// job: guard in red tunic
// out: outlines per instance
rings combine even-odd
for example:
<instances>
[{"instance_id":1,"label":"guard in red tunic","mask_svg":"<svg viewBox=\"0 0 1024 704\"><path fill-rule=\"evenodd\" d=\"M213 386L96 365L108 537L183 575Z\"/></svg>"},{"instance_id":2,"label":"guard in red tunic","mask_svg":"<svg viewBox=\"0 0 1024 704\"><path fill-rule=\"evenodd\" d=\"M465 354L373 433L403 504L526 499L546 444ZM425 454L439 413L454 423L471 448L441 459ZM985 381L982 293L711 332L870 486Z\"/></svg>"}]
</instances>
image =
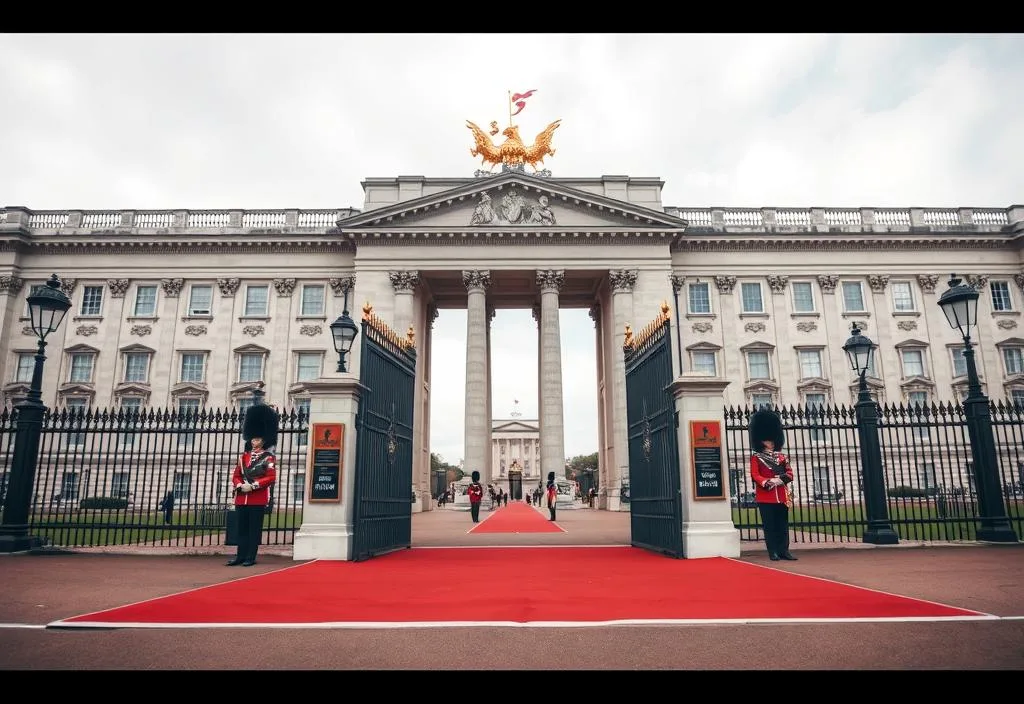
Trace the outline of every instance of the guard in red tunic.
<instances>
[{"instance_id":1,"label":"guard in red tunic","mask_svg":"<svg viewBox=\"0 0 1024 704\"><path fill-rule=\"evenodd\" d=\"M258 394L257 403L246 410L243 422L243 437L245 441L245 448L234 469L231 481L235 492L234 501L237 518L237 547L236 556L227 565L251 566L255 564L257 552L261 537L265 511L270 499L270 490L276 482L276 459L271 449L276 445L279 417L272 407L262 403Z\"/></svg>"},{"instance_id":2,"label":"guard in red tunic","mask_svg":"<svg viewBox=\"0 0 1024 704\"><path fill-rule=\"evenodd\" d=\"M785 435L780 416L769 409L760 409L751 416L749 429L752 452L750 463L750 475L755 487L756 500L761 517L765 543L771 560L797 560L789 550L789 510L792 505L790 485L794 478L792 466L788 457L781 452L785 442Z\"/></svg>"},{"instance_id":3,"label":"guard in red tunic","mask_svg":"<svg viewBox=\"0 0 1024 704\"><path fill-rule=\"evenodd\" d=\"M474 470L471 475L472 481L467 488L467 492L470 502L471 513L472 521L475 523L479 522L479 516L483 493L483 488L480 482L480 475L479 471Z\"/></svg>"}]
</instances>

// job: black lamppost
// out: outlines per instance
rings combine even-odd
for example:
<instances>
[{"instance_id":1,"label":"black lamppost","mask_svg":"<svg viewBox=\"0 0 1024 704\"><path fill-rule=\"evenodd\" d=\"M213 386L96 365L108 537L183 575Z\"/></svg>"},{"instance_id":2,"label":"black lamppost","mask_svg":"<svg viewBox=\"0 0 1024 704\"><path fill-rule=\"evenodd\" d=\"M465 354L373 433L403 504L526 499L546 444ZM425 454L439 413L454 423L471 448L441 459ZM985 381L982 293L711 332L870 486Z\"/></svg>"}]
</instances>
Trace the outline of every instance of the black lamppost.
<instances>
[{"instance_id":1,"label":"black lamppost","mask_svg":"<svg viewBox=\"0 0 1024 704\"><path fill-rule=\"evenodd\" d=\"M14 452L0 532L0 553L20 552L39 547L41 543L39 537L29 535L29 516L33 493L43 419L46 408L42 401L42 380L46 343L45 338L59 327L72 302L60 289L60 279L54 274L46 284L27 297L30 312L31 328L38 338L38 346L30 389L26 398L15 406L18 412Z\"/></svg>"},{"instance_id":2,"label":"black lamppost","mask_svg":"<svg viewBox=\"0 0 1024 704\"><path fill-rule=\"evenodd\" d=\"M843 346L853 371L858 377L858 399L855 407L863 477L863 488L868 526L864 532L862 539L865 543L885 545L898 544L900 538L891 526L888 515L879 438L877 403L871 398L866 381L867 370L872 366L871 362L874 354L874 343L862 333L855 322L851 330L851 336Z\"/></svg>"},{"instance_id":3,"label":"black lamppost","mask_svg":"<svg viewBox=\"0 0 1024 704\"><path fill-rule=\"evenodd\" d=\"M350 316L346 306L342 313L330 326L333 338L335 348L339 355L339 359L336 371L342 373L347 371L345 363L345 358L350 351L354 341L359 332L358 327Z\"/></svg>"},{"instance_id":4,"label":"black lamppost","mask_svg":"<svg viewBox=\"0 0 1024 704\"><path fill-rule=\"evenodd\" d=\"M1010 523L1001 493L997 465L997 458L988 400L981 390L970 334L971 328L978 323L977 313L979 293L974 287L965 284L953 273L949 282L950 287L940 298L938 302L951 326L961 334L964 344L964 355L968 376L968 394L963 404L970 441L976 487L978 491L981 526L976 533L979 540L995 542L1017 542L1017 537Z\"/></svg>"}]
</instances>

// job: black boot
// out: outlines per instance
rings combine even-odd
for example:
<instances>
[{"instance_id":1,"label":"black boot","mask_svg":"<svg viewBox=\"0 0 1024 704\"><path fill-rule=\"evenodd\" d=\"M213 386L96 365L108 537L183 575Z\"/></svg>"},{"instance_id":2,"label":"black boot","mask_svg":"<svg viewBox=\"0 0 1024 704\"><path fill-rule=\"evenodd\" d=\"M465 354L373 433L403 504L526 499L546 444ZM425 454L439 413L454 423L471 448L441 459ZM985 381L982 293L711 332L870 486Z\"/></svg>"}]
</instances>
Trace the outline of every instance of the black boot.
<instances>
[{"instance_id":1,"label":"black boot","mask_svg":"<svg viewBox=\"0 0 1024 704\"><path fill-rule=\"evenodd\" d=\"M242 558L236 557L226 563L227 566L234 566L241 565L243 562Z\"/></svg>"},{"instance_id":2,"label":"black boot","mask_svg":"<svg viewBox=\"0 0 1024 704\"><path fill-rule=\"evenodd\" d=\"M779 555L778 554L773 552L769 554L769 559L772 561L778 561L781 559Z\"/></svg>"},{"instance_id":3,"label":"black boot","mask_svg":"<svg viewBox=\"0 0 1024 704\"><path fill-rule=\"evenodd\" d=\"M795 561L799 559L793 556L791 552L786 551L779 556L784 560Z\"/></svg>"}]
</instances>

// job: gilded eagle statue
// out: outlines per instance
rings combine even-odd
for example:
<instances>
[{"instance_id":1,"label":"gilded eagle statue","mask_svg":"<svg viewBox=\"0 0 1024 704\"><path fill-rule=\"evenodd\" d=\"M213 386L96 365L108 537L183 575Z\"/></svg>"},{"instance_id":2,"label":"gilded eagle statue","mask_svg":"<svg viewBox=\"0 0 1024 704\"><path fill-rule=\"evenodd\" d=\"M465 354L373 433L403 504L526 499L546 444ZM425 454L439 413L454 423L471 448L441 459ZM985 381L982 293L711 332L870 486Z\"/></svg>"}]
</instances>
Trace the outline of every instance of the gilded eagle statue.
<instances>
[{"instance_id":1,"label":"gilded eagle statue","mask_svg":"<svg viewBox=\"0 0 1024 704\"><path fill-rule=\"evenodd\" d=\"M521 139L517 126L511 125L501 132L507 139L500 145L495 145L488 134L471 121L467 120L467 127L473 132L476 146L469 149L472 157L481 156L483 164L491 164L491 170L500 163L513 168L528 163L536 172L538 163L543 164L544 157L556 155L551 145L553 133L560 125L560 119L548 125L535 139L532 145L526 146Z\"/></svg>"}]
</instances>

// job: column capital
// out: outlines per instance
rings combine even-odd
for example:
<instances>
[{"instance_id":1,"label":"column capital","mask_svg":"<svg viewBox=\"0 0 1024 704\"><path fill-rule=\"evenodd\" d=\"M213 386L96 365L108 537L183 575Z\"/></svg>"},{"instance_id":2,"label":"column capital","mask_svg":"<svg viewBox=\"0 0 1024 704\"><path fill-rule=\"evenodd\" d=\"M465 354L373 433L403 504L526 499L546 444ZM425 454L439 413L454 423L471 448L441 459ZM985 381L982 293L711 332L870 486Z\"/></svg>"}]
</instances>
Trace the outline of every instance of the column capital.
<instances>
[{"instance_id":1,"label":"column capital","mask_svg":"<svg viewBox=\"0 0 1024 704\"><path fill-rule=\"evenodd\" d=\"M347 294L353 290L356 284L356 276L351 274L335 278L330 278L328 282L335 296L342 296Z\"/></svg>"},{"instance_id":2,"label":"column capital","mask_svg":"<svg viewBox=\"0 0 1024 704\"><path fill-rule=\"evenodd\" d=\"M537 283L542 292L553 292L558 293L564 284L564 270L536 270Z\"/></svg>"},{"instance_id":3,"label":"column capital","mask_svg":"<svg viewBox=\"0 0 1024 704\"><path fill-rule=\"evenodd\" d=\"M412 292L419 283L419 272L414 270L406 270L402 271L389 271L388 275L395 292Z\"/></svg>"},{"instance_id":4,"label":"column capital","mask_svg":"<svg viewBox=\"0 0 1024 704\"><path fill-rule=\"evenodd\" d=\"M670 274L669 278L673 289L674 293L678 294L684 286L686 277L683 275L674 274Z\"/></svg>"},{"instance_id":5,"label":"column capital","mask_svg":"<svg viewBox=\"0 0 1024 704\"><path fill-rule=\"evenodd\" d=\"M462 272L463 282L469 292L475 289L486 291L491 285L490 270L469 270Z\"/></svg>"},{"instance_id":6,"label":"column capital","mask_svg":"<svg viewBox=\"0 0 1024 704\"><path fill-rule=\"evenodd\" d=\"M428 304L427 309L427 323L428 327L432 329L435 322L439 315L438 308L433 304Z\"/></svg>"},{"instance_id":7,"label":"column capital","mask_svg":"<svg viewBox=\"0 0 1024 704\"><path fill-rule=\"evenodd\" d=\"M541 309L539 305L534 305L532 308L532 316L536 323L540 326L541 316Z\"/></svg>"},{"instance_id":8,"label":"column capital","mask_svg":"<svg viewBox=\"0 0 1024 704\"><path fill-rule=\"evenodd\" d=\"M636 283L639 271L635 270L620 269L622 270L609 270L609 279L613 293L631 293Z\"/></svg>"},{"instance_id":9,"label":"column capital","mask_svg":"<svg viewBox=\"0 0 1024 704\"><path fill-rule=\"evenodd\" d=\"M601 312L601 307L599 303L594 303L589 310L589 314L590 318L594 321L595 328L599 326L600 322Z\"/></svg>"}]
</instances>

